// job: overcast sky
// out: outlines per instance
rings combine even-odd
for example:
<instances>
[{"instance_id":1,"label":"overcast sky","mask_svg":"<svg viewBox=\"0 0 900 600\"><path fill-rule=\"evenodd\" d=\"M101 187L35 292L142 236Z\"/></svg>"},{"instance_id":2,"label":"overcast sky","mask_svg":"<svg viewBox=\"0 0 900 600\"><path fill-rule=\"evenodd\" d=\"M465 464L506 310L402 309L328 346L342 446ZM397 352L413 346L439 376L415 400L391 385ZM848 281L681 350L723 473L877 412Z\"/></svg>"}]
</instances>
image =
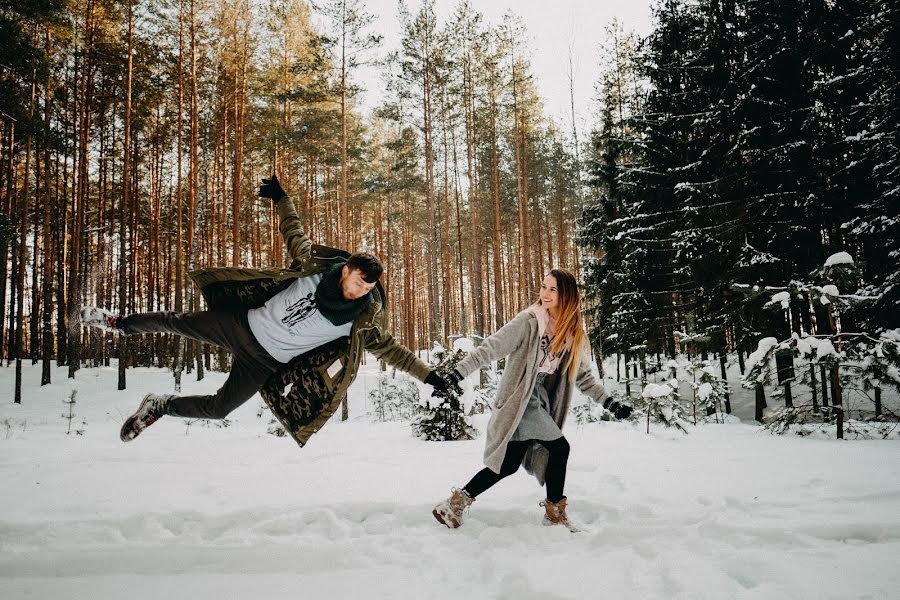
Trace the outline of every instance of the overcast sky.
<instances>
[{"instance_id":1,"label":"overcast sky","mask_svg":"<svg viewBox=\"0 0 900 600\"><path fill-rule=\"evenodd\" d=\"M537 87L544 99L547 113L568 131L571 126L568 75L568 59L570 46L572 50L575 79L575 105L580 130L593 113L594 86L599 70L597 57L598 45L602 38L604 28L615 16L622 22L626 30L632 29L640 36L646 35L651 29L650 0L472 0L473 7L483 14L488 23L499 24L504 13L509 11L521 17L532 42L530 56ZM396 0L367 0L367 8L376 18L372 31L384 35L381 54L399 47L399 25ZM365 85L364 106L371 108L380 98L381 81L376 73L369 69L359 74L358 83ZM446 23L459 0L436 0L436 11L440 24ZM407 0L412 13L420 6L418 0Z\"/></svg>"}]
</instances>

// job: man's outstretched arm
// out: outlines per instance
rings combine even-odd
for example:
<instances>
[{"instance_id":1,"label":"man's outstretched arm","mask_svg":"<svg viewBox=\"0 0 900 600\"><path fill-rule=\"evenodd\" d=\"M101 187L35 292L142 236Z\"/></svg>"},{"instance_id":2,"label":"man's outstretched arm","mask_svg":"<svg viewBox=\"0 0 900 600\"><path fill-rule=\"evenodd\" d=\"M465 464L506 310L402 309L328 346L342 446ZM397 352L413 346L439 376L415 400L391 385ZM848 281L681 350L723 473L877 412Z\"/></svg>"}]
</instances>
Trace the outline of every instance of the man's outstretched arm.
<instances>
[{"instance_id":1,"label":"man's outstretched arm","mask_svg":"<svg viewBox=\"0 0 900 600\"><path fill-rule=\"evenodd\" d=\"M373 329L367 333L365 341L365 349L372 353L377 359L382 360L402 371L409 373L421 381L425 381L432 369L415 356L413 352L398 342L388 333L379 334Z\"/></svg>"},{"instance_id":2,"label":"man's outstretched arm","mask_svg":"<svg viewBox=\"0 0 900 600\"><path fill-rule=\"evenodd\" d=\"M259 191L259 196L272 199L278 212L280 223L279 228L284 239L289 253L294 262L299 262L309 257L312 244L302 227L299 217L292 202L278 180L274 173L271 179L262 179L262 184Z\"/></svg>"}]
</instances>

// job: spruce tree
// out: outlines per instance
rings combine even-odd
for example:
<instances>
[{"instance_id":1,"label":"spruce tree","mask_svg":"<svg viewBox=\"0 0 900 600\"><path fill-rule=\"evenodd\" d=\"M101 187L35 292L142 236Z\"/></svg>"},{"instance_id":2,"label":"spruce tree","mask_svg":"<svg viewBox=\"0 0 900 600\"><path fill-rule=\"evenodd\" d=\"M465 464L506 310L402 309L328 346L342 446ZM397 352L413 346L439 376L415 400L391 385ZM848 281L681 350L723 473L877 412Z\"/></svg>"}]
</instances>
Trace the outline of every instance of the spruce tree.
<instances>
[{"instance_id":1,"label":"spruce tree","mask_svg":"<svg viewBox=\"0 0 900 600\"><path fill-rule=\"evenodd\" d=\"M598 128L592 132L586 162L586 183L590 191L579 222L579 241L586 250L584 262L584 285L590 319L588 333L593 347L602 349L602 353L623 352L628 358L631 348L646 346L646 331L652 312L651 300L640 283L641 265L645 258L639 245L626 235L635 224L633 199L626 194L620 181L626 170L635 166L639 156L636 146L627 144L627 138L635 136L632 119L636 111L640 110L640 92L636 85L637 58L634 37L624 33L615 22L606 30L607 42L604 47L603 73L599 82L601 121Z\"/></svg>"},{"instance_id":2,"label":"spruce tree","mask_svg":"<svg viewBox=\"0 0 900 600\"><path fill-rule=\"evenodd\" d=\"M465 411L462 400L462 390L455 386L442 396L434 396L421 400L412 423L412 429L415 436L428 441L453 441L475 439L477 433ZM433 369L442 377L452 372L466 354L460 350L453 351L435 343L433 355L437 362Z\"/></svg>"},{"instance_id":3,"label":"spruce tree","mask_svg":"<svg viewBox=\"0 0 900 600\"><path fill-rule=\"evenodd\" d=\"M844 37L852 50L845 78L835 83L834 87L852 98L848 113L851 119L844 133L843 143L839 147L849 155L849 168L854 177L845 185L854 210L842 227L854 240L860 249L864 283L858 293L878 297L876 301L853 313L870 328L896 326L900 312L900 271L897 267L900 256L900 145L897 141L897 133L900 129L900 25L900 0L860 0L849 3L847 19L850 23Z\"/></svg>"},{"instance_id":4,"label":"spruce tree","mask_svg":"<svg viewBox=\"0 0 900 600\"><path fill-rule=\"evenodd\" d=\"M646 41L641 58L641 74L649 82L650 90L641 109L630 121L633 133L625 139L627 151L637 160L625 166L619 180L629 210L621 219L623 231L616 236L628 250L623 255L623 264L627 265L628 284L637 289L627 292L617 310L623 311L623 321L635 324L645 337L647 350L675 355L674 329L682 327L682 321L693 312L693 286L683 266L693 252L684 243L683 211L677 193L682 171L693 162L697 142L686 127L698 109L698 97L693 94L695 73L691 65L697 50L702 25L696 3L671 0L661 3L656 12L657 28Z\"/></svg>"}]
</instances>

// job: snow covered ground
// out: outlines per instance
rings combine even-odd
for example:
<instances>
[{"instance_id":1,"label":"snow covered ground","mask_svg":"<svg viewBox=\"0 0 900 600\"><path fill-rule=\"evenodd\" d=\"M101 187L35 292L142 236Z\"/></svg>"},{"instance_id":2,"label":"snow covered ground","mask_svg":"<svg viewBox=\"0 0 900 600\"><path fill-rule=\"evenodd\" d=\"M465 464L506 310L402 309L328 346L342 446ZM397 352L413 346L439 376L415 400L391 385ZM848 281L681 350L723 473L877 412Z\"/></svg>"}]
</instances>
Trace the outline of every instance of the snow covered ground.
<instances>
[{"instance_id":1,"label":"snow covered ground","mask_svg":"<svg viewBox=\"0 0 900 600\"><path fill-rule=\"evenodd\" d=\"M146 391L171 391L171 374L157 369L130 369L128 391L116 391L116 368L83 368L73 383L57 368L52 386L39 387L40 366L26 365L24 404L12 404L14 369L0 368L0 598L130 599L189 598L508 598L517 600L578 598L841 599L900 598L900 445L895 441L842 441L771 435L748 423L696 427L686 436L656 425L647 436L642 424L602 423L565 428L573 447L567 484L571 515L588 529L579 534L540 525L542 490L521 471L478 498L461 530L449 531L431 518L430 507L481 468L482 442L430 443L412 438L406 423L373 423L366 417L367 393L378 373L371 360L351 392L351 421L332 421L301 450L292 440L267 434L268 417L257 418L258 396L234 413L227 428L166 417L128 446L118 440L118 428ZM225 375L211 372L202 383L186 377L185 392L217 389ZM84 433L67 435L66 400L74 386L78 390L72 426ZM738 417L752 418L747 393L734 400ZM486 417L475 420L483 432Z\"/></svg>"}]
</instances>

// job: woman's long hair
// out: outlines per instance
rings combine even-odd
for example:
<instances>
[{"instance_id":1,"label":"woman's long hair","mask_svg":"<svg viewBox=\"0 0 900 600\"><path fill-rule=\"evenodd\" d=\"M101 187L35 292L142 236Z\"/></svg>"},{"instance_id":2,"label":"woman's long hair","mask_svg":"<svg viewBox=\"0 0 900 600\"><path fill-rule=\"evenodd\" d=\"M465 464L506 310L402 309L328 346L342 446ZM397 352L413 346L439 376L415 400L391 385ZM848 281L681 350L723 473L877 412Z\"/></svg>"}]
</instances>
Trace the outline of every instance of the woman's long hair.
<instances>
[{"instance_id":1,"label":"woman's long hair","mask_svg":"<svg viewBox=\"0 0 900 600\"><path fill-rule=\"evenodd\" d=\"M573 274L563 269L552 269L549 274L556 278L558 295L558 315L556 325L556 331L550 347L551 354L559 354L568 351L568 358L564 368L570 381L574 380L578 370L582 352L586 343L586 338L580 308L580 301L577 282ZM541 301L539 296L534 306L541 306Z\"/></svg>"}]
</instances>

